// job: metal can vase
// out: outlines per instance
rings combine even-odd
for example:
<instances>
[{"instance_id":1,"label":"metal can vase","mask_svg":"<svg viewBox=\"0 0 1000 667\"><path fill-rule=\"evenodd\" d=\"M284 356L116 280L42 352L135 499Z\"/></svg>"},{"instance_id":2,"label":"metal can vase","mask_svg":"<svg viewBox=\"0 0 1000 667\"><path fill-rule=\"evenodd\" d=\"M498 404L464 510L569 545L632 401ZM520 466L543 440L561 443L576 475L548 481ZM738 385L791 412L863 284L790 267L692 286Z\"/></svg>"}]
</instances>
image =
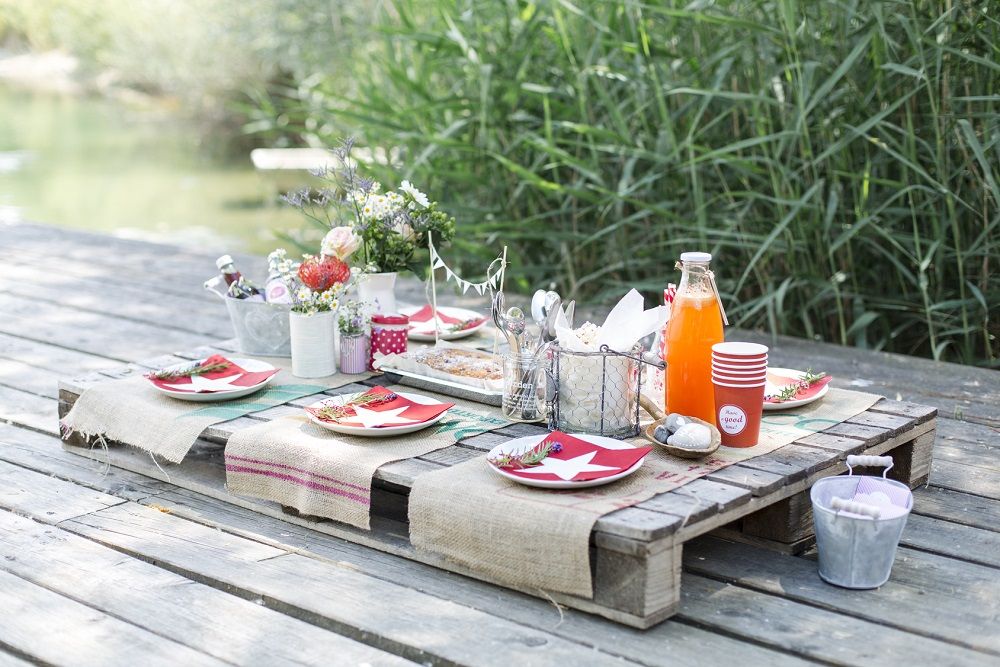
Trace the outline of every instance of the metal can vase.
<instances>
[{"instance_id":1,"label":"metal can vase","mask_svg":"<svg viewBox=\"0 0 1000 667\"><path fill-rule=\"evenodd\" d=\"M371 343L367 369L372 370L376 355L401 354L407 352L407 342L409 330L409 317L397 314L377 314L372 317Z\"/></svg>"},{"instance_id":2,"label":"metal can vase","mask_svg":"<svg viewBox=\"0 0 1000 667\"><path fill-rule=\"evenodd\" d=\"M360 374L368 370L370 342L370 337L365 334L346 335L342 333L340 337L340 372L347 374Z\"/></svg>"}]
</instances>

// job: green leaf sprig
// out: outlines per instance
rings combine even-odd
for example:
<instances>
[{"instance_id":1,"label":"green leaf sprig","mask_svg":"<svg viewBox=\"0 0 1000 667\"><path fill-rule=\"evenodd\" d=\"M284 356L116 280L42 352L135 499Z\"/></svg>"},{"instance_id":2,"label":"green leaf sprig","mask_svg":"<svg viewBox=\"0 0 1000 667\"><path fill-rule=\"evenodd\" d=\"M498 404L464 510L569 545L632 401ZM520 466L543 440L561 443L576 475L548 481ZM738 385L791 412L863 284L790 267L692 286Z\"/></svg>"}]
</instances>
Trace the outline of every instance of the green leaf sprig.
<instances>
[{"instance_id":1,"label":"green leaf sprig","mask_svg":"<svg viewBox=\"0 0 1000 667\"><path fill-rule=\"evenodd\" d=\"M505 454L487 460L499 468L521 469L538 465L547 457L552 453L557 453L563 450L562 444L557 441L550 441L546 440L527 451L519 455L509 454Z\"/></svg>"},{"instance_id":2,"label":"green leaf sprig","mask_svg":"<svg viewBox=\"0 0 1000 667\"><path fill-rule=\"evenodd\" d=\"M380 394L373 389L353 396L341 405L325 405L319 408L306 407L305 410L312 415L323 421L334 422L356 415L355 407L360 406L369 408L388 403L399 397L394 393Z\"/></svg>"},{"instance_id":3,"label":"green leaf sprig","mask_svg":"<svg viewBox=\"0 0 1000 667\"><path fill-rule=\"evenodd\" d=\"M768 397L775 402L783 402L792 400L802 391L806 390L812 385L826 377L828 373L813 373L810 367L799 381L785 386L775 395Z\"/></svg>"},{"instance_id":4,"label":"green leaf sprig","mask_svg":"<svg viewBox=\"0 0 1000 667\"><path fill-rule=\"evenodd\" d=\"M207 364L201 365L196 365L183 369L154 371L147 374L147 377L163 381L173 381L178 379L199 376L228 369L232 364L228 362L215 362Z\"/></svg>"}]
</instances>

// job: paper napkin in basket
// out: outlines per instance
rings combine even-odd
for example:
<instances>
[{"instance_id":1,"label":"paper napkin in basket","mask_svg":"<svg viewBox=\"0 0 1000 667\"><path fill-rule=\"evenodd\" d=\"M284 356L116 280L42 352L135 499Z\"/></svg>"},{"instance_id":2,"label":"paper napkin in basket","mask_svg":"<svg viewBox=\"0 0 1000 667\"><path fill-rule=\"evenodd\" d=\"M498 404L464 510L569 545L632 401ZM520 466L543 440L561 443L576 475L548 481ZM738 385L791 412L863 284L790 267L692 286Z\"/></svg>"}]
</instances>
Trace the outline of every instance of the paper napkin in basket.
<instances>
[{"instance_id":1,"label":"paper napkin in basket","mask_svg":"<svg viewBox=\"0 0 1000 667\"><path fill-rule=\"evenodd\" d=\"M634 361L624 357L562 355L559 362L559 395L562 426L570 430L601 431L608 432L627 428L634 420L635 400ZM669 314L668 306L658 306L645 311L643 298L634 288L616 304L599 328L588 322L578 329L571 329L563 316L556 321L556 336L561 351L578 352L598 352L604 344L613 352L629 353L639 340L661 329Z\"/></svg>"}]
</instances>

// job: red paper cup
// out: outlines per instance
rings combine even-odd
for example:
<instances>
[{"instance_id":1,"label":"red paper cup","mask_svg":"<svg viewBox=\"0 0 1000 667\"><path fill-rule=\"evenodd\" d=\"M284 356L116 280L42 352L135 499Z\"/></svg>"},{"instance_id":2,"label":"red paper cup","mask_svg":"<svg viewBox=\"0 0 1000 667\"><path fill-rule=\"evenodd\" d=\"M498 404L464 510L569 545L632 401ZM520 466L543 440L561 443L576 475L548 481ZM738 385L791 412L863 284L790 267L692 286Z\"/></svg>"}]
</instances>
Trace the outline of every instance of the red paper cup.
<instances>
[{"instance_id":1,"label":"red paper cup","mask_svg":"<svg viewBox=\"0 0 1000 667\"><path fill-rule=\"evenodd\" d=\"M713 361L712 366L713 372L725 375L745 376L752 375L766 375L767 368L766 364L753 367L736 367L726 366Z\"/></svg>"},{"instance_id":2,"label":"red paper cup","mask_svg":"<svg viewBox=\"0 0 1000 667\"><path fill-rule=\"evenodd\" d=\"M713 380L716 409L716 424L720 432L722 445L735 448L746 448L755 446L758 442L764 399L764 382L757 385L736 385Z\"/></svg>"},{"instance_id":3,"label":"red paper cup","mask_svg":"<svg viewBox=\"0 0 1000 667\"><path fill-rule=\"evenodd\" d=\"M717 357L713 353L712 358L713 363L725 366L730 366L736 368L752 367L760 365L766 365L768 360L766 354L763 358L755 359L732 359Z\"/></svg>"},{"instance_id":4,"label":"red paper cup","mask_svg":"<svg viewBox=\"0 0 1000 667\"><path fill-rule=\"evenodd\" d=\"M766 359L768 352L768 347L760 344L741 342L725 342L712 345L712 351L713 357L722 360L727 359L739 361Z\"/></svg>"},{"instance_id":5,"label":"red paper cup","mask_svg":"<svg viewBox=\"0 0 1000 667\"><path fill-rule=\"evenodd\" d=\"M742 378L736 378L714 374L712 376L713 383L717 382L728 385L739 386L756 386L766 384L766 379L762 377Z\"/></svg>"}]
</instances>

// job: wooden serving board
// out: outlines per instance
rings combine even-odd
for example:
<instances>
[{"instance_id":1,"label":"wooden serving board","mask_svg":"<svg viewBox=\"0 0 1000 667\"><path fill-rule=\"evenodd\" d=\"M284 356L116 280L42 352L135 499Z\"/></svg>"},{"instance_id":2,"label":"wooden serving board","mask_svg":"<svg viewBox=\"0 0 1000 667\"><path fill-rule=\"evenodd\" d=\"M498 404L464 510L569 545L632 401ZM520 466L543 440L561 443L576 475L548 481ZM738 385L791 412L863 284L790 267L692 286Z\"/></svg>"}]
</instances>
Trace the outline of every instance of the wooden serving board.
<instances>
[{"instance_id":1,"label":"wooden serving board","mask_svg":"<svg viewBox=\"0 0 1000 667\"><path fill-rule=\"evenodd\" d=\"M812 522L808 490L817 479L846 472L844 460L848 454L892 455L896 463L889 476L915 488L929 477L936 422L937 408L883 399L868 410L821 433L812 434L771 453L716 471L683 487L598 519L591 537L594 599L588 600L565 595L551 595L559 603L636 627L647 628L673 615L680 599L681 550L686 541L711 531L720 531L726 536L794 553L812 544ZM74 436L65 445L69 451L157 479L239 506L343 539L476 578L484 578L431 554L416 551L409 542L406 520L409 489L418 475L482 455L500 441L546 431L541 426L518 424L462 440L455 445L420 457L383 465L375 475L372 492L372 529L366 532L334 521L296 515L273 503L231 495L225 489L224 446L231 434L242 428L299 411L302 407L318 399L314 396L208 427L181 465L157 464L148 453L124 446L93 447ZM93 383L212 354L234 352L232 340L60 382L59 415L65 415L82 392ZM362 390L362 386L350 385L328 392L338 394ZM388 377L367 379L366 385L388 384Z\"/></svg>"}]
</instances>

